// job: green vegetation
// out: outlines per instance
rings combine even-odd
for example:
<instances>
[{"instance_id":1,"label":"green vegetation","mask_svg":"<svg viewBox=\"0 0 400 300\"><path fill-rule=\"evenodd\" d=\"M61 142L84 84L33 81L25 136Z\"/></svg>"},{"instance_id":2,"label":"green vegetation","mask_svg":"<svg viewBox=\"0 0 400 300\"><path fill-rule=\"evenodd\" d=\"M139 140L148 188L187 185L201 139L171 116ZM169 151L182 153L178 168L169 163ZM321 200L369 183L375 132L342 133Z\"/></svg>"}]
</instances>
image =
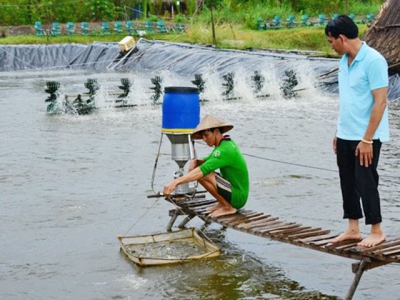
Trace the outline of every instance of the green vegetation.
<instances>
[{"instance_id":1,"label":"green vegetation","mask_svg":"<svg viewBox=\"0 0 400 300\"><path fill-rule=\"evenodd\" d=\"M290 13L298 17L307 13L310 17L322 14L331 16L335 13L353 13L357 15L365 15L371 12L376 13L384 0L263 0L183 0L166 2L162 0L41 0L1 0L0 5L0 26L21 25L32 25L37 21L47 24L54 22L64 23L71 22L81 22L108 21L140 19L155 19L162 18L168 20L174 20L178 22L185 20L196 22L210 22L209 10L212 6L217 23L238 23L243 24L251 22L259 17L266 19L279 15L285 20Z\"/></svg>"},{"instance_id":2,"label":"green vegetation","mask_svg":"<svg viewBox=\"0 0 400 300\"><path fill-rule=\"evenodd\" d=\"M212 8L216 32L215 46L223 48L246 49L252 48L257 49L268 48L283 49L316 50L321 51L329 55L335 55L328 46L323 30L325 25L317 26L301 27L301 19L303 15L307 14L312 22L316 23L319 14L325 14L327 20L331 19L334 13L354 13L360 24L360 36L364 33L367 26L360 23L365 21L365 16L369 13L377 14L380 6L385 0L331 0L327 1L315 0L206 0L202 2L191 0L172 1L169 5L162 0L57 0L2 0L0 6L0 26L6 27L12 25L26 25L33 26L37 20L44 24L75 22L77 26L81 21L103 21L130 20L139 18L141 23L147 20L155 21L163 19L166 25L174 26L178 23L184 23L186 28L184 34L147 34L146 39L159 39L174 42L183 42L209 45L213 44L210 13ZM118 42L126 35L116 35L112 33L108 35L82 36L78 32L71 36L64 35L39 37L35 36L8 36L0 39L0 44L48 44L71 43L92 43L93 41ZM271 21L278 14L282 21L282 29L258 30L260 19L264 24ZM286 28L285 23L291 14L296 21L296 28Z\"/></svg>"},{"instance_id":3,"label":"green vegetation","mask_svg":"<svg viewBox=\"0 0 400 300\"><path fill-rule=\"evenodd\" d=\"M323 26L290 29L286 28L275 30L269 30L261 31L244 28L240 25L223 24L216 27L217 46L221 48L234 49L267 49L292 49L321 51L328 55L335 55L326 40ZM77 36L35 37L37 36L12 36L0 39L0 44L47 44L78 43L88 44L95 41L106 42L119 42L124 36L118 35L96 36ZM212 39L211 26L206 24L193 24L192 26L188 26L184 34L157 34L145 36L148 39L154 39L175 42L192 43L197 44L208 45L212 44ZM367 25L359 25L360 32L361 37L367 29Z\"/></svg>"}]
</instances>

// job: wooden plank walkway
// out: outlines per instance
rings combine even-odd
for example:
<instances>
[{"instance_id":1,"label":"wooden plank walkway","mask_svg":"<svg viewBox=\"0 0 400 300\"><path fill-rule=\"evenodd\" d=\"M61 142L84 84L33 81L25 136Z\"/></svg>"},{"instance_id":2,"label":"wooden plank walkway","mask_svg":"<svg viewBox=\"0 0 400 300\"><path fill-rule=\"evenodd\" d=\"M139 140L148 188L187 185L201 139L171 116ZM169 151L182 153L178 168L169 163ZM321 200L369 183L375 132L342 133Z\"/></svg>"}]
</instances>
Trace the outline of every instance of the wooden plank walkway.
<instances>
[{"instance_id":1,"label":"wooden plank walkway","mask_svg":"<svg viewBox=\"0 0 400 300\"><path fill-rule=\"evenodd\" d=\"M359 240L351 240L333 244L328 242L338 234L332 234L330 230L303 225L295 222L288 222L267 214L242 209L235 214L213 218L209 217L206 208L216 204L216 200L209 200L189 199L182 201L173 201L174 204L178 206L180 214L188 215L190 218L196 216L208 223L213 222L232 229L241 231L258 236L267 238L323 252L353 259L384 264L391 263L400 263L400 238L396 238L390 239L375 247L368 248L356 246Z\"/></svg>"},{"instance_id":2,"label":"wooden plank walkway","mask_svg":"<svg viewBox=\"0 0 400 300\"><path fill-rule=\"evenodd\" d=\"M338 234L332 234L330 230L303 225L295 222L288 222L281 219L264 213L241 209L236 214L212 218L208 216L207 208L216 204L216 200L210 200L195 198L190 198L176 199L166 198L166 200L174 204L177 208L170 211L171 220L168 225L167 230L171 230L174 222L179 215L184 215L188 216L180 223L179 227L183 227L189 221L196 216L203 220L206 224L212 223L216 223L231 229L242 231L246 233L306 248L339 256L357 260L358 262L352 264L352 270L355 275L354 279L347 294L344 299L351 300L357 288L359 282L364 271L385 265L391 263L400 263L400 238L392 238L377 246L369 248L357 246L358 240L351 240L333 244L328 242Z\"/></svg>"}]
</instances>

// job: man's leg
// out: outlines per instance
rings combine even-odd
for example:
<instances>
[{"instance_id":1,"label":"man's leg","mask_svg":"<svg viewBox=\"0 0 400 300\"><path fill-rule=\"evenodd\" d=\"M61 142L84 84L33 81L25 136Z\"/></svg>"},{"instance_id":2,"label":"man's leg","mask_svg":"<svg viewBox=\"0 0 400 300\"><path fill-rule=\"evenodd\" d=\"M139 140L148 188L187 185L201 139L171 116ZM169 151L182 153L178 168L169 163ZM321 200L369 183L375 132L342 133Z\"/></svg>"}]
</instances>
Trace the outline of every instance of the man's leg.
<instances>
[{"instance_id":1,"label":"man's leg","mask_svg":"<svg viewBox=\"0 0 400 300\"><path fill-rule=\"evenodd\" d=\"M371 230L370 235L361 241L358 246L371 247L378 245L387 239L381 228L382 219L380 205L380 198L378 190L379 177L377 169L380 154L381 142L378 140L374 140L373 147L373 157L372 164L367 167L362 166L358 164L356 166L356 175L357 189L361 197L365 216L365 221L367 225L371 225Z\"/></svg>"},{"instance_id":2,"label":"man's leg","mask_svg":"<svg viewBox=\"0 0 400 300\"><path fill-rule=\"evenodd\" d=\"M376 223L378 224L372 224L371 227L370 235L357 244L357 245L365 247L372 247L376 246L380 244L386 240L386 237L381 227L381 223Z\"/></svg>"},{"instance_id":3,"label":"man's leg","mask_svg":"<svg viewBox=\"0 0 400 300\"><path fill-rule=\"evenodd\" d=\"M347 230L335 238L330 240L331 243L335 243L347 240L361 240L361 234L359 228L359 220L357 219L349 219L349 224Z\"/></svg>"},{"instance_id":4,"label":"man's leg","mask_svg":"<svg viewBox=\"0 0 400 300\"><path fill-rule=\"evenodd\" d=\"M213 212L209 215L212 217L216 217L224 215L232 214L236 213L236 209L225 199L223 195L220 194L218 190L217 177L218 175L218 181L222 180L229 184L228 182L214 172L213 172L206 176L202 178L199 182L218 202L215 206L209 208L208 211Z\"/></svg>"},{"instance_id":5,"label":"man's leg","mask_svg":"<svg viewBox=\"0 0 400 300\"><path fill-rule=\"evenodd\" d=\"M361 240L361 234L359 228L359 221L358 219L363 217L362 215L360 203L360 197L356 189L355 172L355 163L357 158L355 155L355 148L358 142L351 141L347 141L337 138L337 162L339 169L340 182L343 201L343 207L344 213L343 218L350 220L346 231L330 241L334 243L347 240Z\"/></svg>"}]
</instances>

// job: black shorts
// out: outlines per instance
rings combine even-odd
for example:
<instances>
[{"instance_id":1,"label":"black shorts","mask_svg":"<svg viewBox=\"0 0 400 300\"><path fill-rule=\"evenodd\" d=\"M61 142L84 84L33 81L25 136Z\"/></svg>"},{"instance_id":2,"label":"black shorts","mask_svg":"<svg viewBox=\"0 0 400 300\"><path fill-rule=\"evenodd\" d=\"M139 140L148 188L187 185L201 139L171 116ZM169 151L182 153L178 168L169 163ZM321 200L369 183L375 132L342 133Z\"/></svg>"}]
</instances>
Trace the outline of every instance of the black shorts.
<instances>
[{"instance_id":1,"label":"black shorts","mask_svg":"<svg viewBox=\"0 0 400 300\"><path fill-rule=\"evenodd\" d=\"M229 203L231 203L232 194L230 182L223 178L222 178L220 174L216 173L215 172L215 176L217 188L218 193L222 196L223 196L225 200Z\"/></svg>"}]
</instances>

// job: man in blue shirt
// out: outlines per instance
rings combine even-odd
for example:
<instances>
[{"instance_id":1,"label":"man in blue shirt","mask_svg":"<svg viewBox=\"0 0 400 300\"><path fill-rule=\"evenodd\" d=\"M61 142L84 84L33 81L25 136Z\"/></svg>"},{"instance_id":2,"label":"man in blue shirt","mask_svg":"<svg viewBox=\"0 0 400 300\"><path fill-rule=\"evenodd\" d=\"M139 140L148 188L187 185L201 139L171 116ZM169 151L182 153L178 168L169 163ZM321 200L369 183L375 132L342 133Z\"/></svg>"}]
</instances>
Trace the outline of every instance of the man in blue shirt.
<instances>
[{"instance_id":1,"label":"man in blue shirt","mask_svg":"<svg viewBox=\"0 0 400 300\"><path fill-rule=\"evenodd\" d=\"M385 241L386 237L381 227L382 220L378 187L379 178L377 170L381 144L389 140L389 130L387 104L388 74L388 65L383 56L358 38L358 26L347 16L343 15L328 23L325 29L327 39L333 49L339 54L343 55L339 68L339 87L340 107L337 131L333 141L333 149L337 157L343 202L344 218L349 219L349 225L346 231L331 241L335 243L347 240L361 240L357 245L365 247L373 247ZM359 225L359 219L363 217L362 211L364 211L366 224L371 226L370 235L362 240ZM360 198L362 205L361 209Z\"/></svg>"}]
</instances>

